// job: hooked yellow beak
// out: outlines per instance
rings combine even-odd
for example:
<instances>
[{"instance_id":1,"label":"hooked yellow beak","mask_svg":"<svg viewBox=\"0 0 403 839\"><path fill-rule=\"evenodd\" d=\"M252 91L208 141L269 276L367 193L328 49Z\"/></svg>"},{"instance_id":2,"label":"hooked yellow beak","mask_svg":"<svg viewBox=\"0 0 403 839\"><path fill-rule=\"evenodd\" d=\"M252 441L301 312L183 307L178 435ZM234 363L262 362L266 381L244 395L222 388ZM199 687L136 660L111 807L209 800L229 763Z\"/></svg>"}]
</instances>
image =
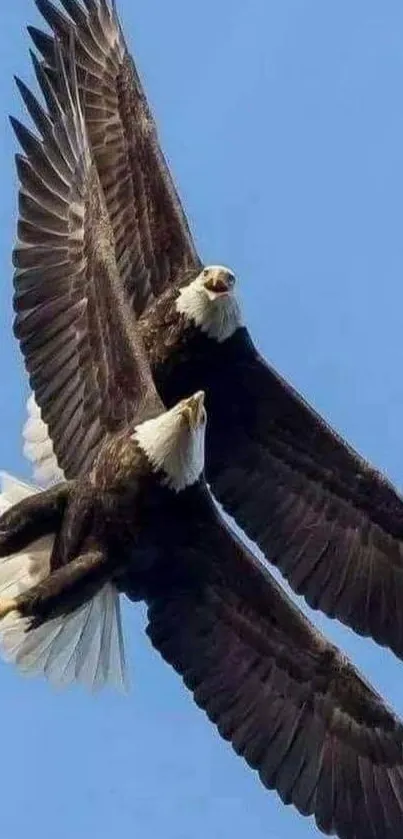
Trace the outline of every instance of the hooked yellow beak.
<instances>
[{"instance_id":1,"label":"hooked yellow beak","mask_svg":"<svg viewBox=\"0 0 403 839\"><path fill-rule=\"evenodd\" d=\"M204 391L200 391L183 401L181 412L190 429L194 430L205 420L206 414L204 406L205 395Z\"/></svg>"},{"instance_id":2,"label":"hooked yellow beak","mask_svg":"<svg viewBox=\"0 0 403 839\"><path fill-rule=\"evenodd\" d=\"M235 285L235 277L233 273L227 270L213 272L206 280L204 284L205 289L210 293L211 297L216 297L223 294L229 294Z\"/></svg>"}]
</instances>

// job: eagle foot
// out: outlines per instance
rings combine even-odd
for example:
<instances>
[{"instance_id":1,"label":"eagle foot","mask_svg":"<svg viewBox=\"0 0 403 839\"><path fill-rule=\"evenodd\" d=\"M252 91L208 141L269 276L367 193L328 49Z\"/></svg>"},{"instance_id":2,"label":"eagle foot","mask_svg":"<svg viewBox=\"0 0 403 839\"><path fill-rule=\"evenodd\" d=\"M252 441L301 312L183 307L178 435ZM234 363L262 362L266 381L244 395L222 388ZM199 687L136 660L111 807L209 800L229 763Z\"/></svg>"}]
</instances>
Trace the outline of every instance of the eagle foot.
<instances>
[{"instance_id":1,"label":"eagle foot","mask_svg":"<svg viewBox=\"0 0 403 839\"><path fill-rule=\"evenodd\" d=\"M0 598L0 619L5 618L9 613L18 609L18 598Z\"/></svg>"}]
</instances>

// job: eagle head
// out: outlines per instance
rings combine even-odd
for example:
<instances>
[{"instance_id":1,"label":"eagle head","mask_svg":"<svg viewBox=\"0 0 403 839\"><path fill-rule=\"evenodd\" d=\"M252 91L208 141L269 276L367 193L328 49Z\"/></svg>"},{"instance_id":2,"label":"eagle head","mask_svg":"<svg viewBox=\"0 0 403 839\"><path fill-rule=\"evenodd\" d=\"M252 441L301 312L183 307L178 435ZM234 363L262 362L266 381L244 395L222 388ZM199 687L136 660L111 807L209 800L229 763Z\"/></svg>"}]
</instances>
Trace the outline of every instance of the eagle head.
<instances>
[{"instance_id":1,"label":"eagle head","mask_svg":"<svg viewBox=\"0 0 403 839\"><path fill-rule=\"evenodd\" d=\"M176 304L177 309L188 321L192 322L210 337L221 343L226 340L242 325L240 308L235 293L235 275L231 270L223 266L214 265L205 267L189 284L181 289Z\"/></svg>"},{"instance_id":2,"label":"eagle head","mask_svg":"<svg viewBox=\"0 0 403 839\"><path fill-rule=\"evenodd\" d=\"M145 421L136 428L133 436L140 448L146 456L154 471L162 474L162 483L177 492L193 484L201 477L204 467L204 451L206 420L206 411L204 405L204 392L200 391L188 398L182 400L171 409L150 420Z\"/></svg>"}]
</instances>

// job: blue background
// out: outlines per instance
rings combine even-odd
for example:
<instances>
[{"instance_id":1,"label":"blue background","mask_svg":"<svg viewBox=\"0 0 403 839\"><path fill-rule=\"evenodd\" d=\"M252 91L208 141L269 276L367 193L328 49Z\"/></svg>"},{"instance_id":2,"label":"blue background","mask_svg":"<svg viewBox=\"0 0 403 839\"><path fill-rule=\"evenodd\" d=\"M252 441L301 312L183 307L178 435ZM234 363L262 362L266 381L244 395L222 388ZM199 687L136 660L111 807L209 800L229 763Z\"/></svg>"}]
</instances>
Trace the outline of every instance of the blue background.
<instances>
[{"instance_id":1,"label":"blue background","mask_svg":"<svg viewBox=\"0 0 403 839\"><path fill-rule=\"evenodd\" d=\"M293 0L206 0L201 4L180 0L119 0L123 22L159 124L163 146L171 164L204 260L230 264L238 274L247 321L260 349L355 446L399 484L403 474L403 234L403 10L401 2ZM124 610L133 687L129 699L107 693L93 699L77 689L58 696L42 681L26 681L5 665L0 665L1 832L5 839L71 839L75 837L124 835L171 839L228 839L247 835L256 839L308 839L318 834L313 824L281 805L231 751L192 702L179 680L151 649L143 634L144 611L134 607ZM30 471L21 454L21 431L27 391L18 349L11 336L11 248L15 230L16 186L12 155L15 145L6 118L6 112L21 113L11 73L32 81L25 23L40 23L32 0L14 0L3 13L0 33L1 155L0 251L1 267L1 329L0 466L27 478ZM354 660L403 715L402 666L391 655L317 615L313 617Z\"/></svg>"}]
</instances>

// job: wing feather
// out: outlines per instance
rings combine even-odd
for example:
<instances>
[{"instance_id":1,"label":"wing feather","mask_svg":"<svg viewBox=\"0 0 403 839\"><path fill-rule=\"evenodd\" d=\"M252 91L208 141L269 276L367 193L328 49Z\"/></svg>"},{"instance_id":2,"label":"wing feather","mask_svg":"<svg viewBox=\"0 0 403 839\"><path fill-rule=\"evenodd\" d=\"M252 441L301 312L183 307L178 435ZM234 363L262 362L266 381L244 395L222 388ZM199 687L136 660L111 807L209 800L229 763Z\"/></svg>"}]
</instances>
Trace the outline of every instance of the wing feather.
<instances>
[{"instance_id":1,"label":"wing feather","mask_svg":"<svg viewBox=\"0 0 403 839\"><path fill-rule=\"evenodd\" d=\"M214 494L249 537L256 542L269 560L278 566L295 592L304 596L310 606L342 621L360 634L373 637L379 644L389 647L403 659L403 502L395 488L337 435L324 421L257 353L246 331L240 331L218 350L217 364L210 366L210 379L203 383L207 393L208 422L206 453L206 475ZM232 421L223 428L222 417L229 415Z\"/></svg>"},{"instance_id":2,"label":"wing feather","mask_svg":"<svg viewBox=\"0 0 403 839\"><path fill-rule=\"evenodd\" d=\"M314 816L320 831L337 833L340 839L393 839L403 831L403 725L347 659L328 643L288 598L261 563L220 523L209 501L207 510L198 498L197 534L189 523L181 543L171 545L148 593L148 634L153 645L176 670L224 739L229 740L236 752L256 771L265 787L276 790L285 804L293 804L303 815Z\"/></svg>"},{"instance_id":3,"label":"wing feather","mask_svg":"<svg viewBox=\"0 0 403 839\"><path fill-rule=\"evenodd\" d=\"M73 26L75 31L77 74L83 113L94 160L99 176L114 237L116 258L120 278L138 316L169 283L175 282L187 270L200 267L200 263L185 214L158 140L157 130L135 66L127 48L115 7L102 0L82 4L76 0L61 0L67 16L48 0L35 0L40 12L52 30L52 34L66 46ZM31 26L30 34L45 63L47 76L57 84L54 38Z\"/></svg>"},{"instance_id":4,"label":"wing feather","mask_svg":"<svg viewBox=\"0 0 403 839\"><path fill-rule=\"evenodd\" d=\"M113 239L98 177L87 138L74 73L70 72L71 84L67 80L63 59L59 54L59 83L64 91L60 98L37 66L37 75L51 108L47 113L22 81L18 86L38 134L34 134L17 120L11 121L25 156L17 155L17 170L20 181L18 235L13 257L15 268L14 284L15 334L18 339L43 421L48 427L58 465L69 478L88 468L105 435L122 427L144 411L153 412L160 404L152 382L144 351L128 312L117 272Z\"/></svg>"}]
</instances>

